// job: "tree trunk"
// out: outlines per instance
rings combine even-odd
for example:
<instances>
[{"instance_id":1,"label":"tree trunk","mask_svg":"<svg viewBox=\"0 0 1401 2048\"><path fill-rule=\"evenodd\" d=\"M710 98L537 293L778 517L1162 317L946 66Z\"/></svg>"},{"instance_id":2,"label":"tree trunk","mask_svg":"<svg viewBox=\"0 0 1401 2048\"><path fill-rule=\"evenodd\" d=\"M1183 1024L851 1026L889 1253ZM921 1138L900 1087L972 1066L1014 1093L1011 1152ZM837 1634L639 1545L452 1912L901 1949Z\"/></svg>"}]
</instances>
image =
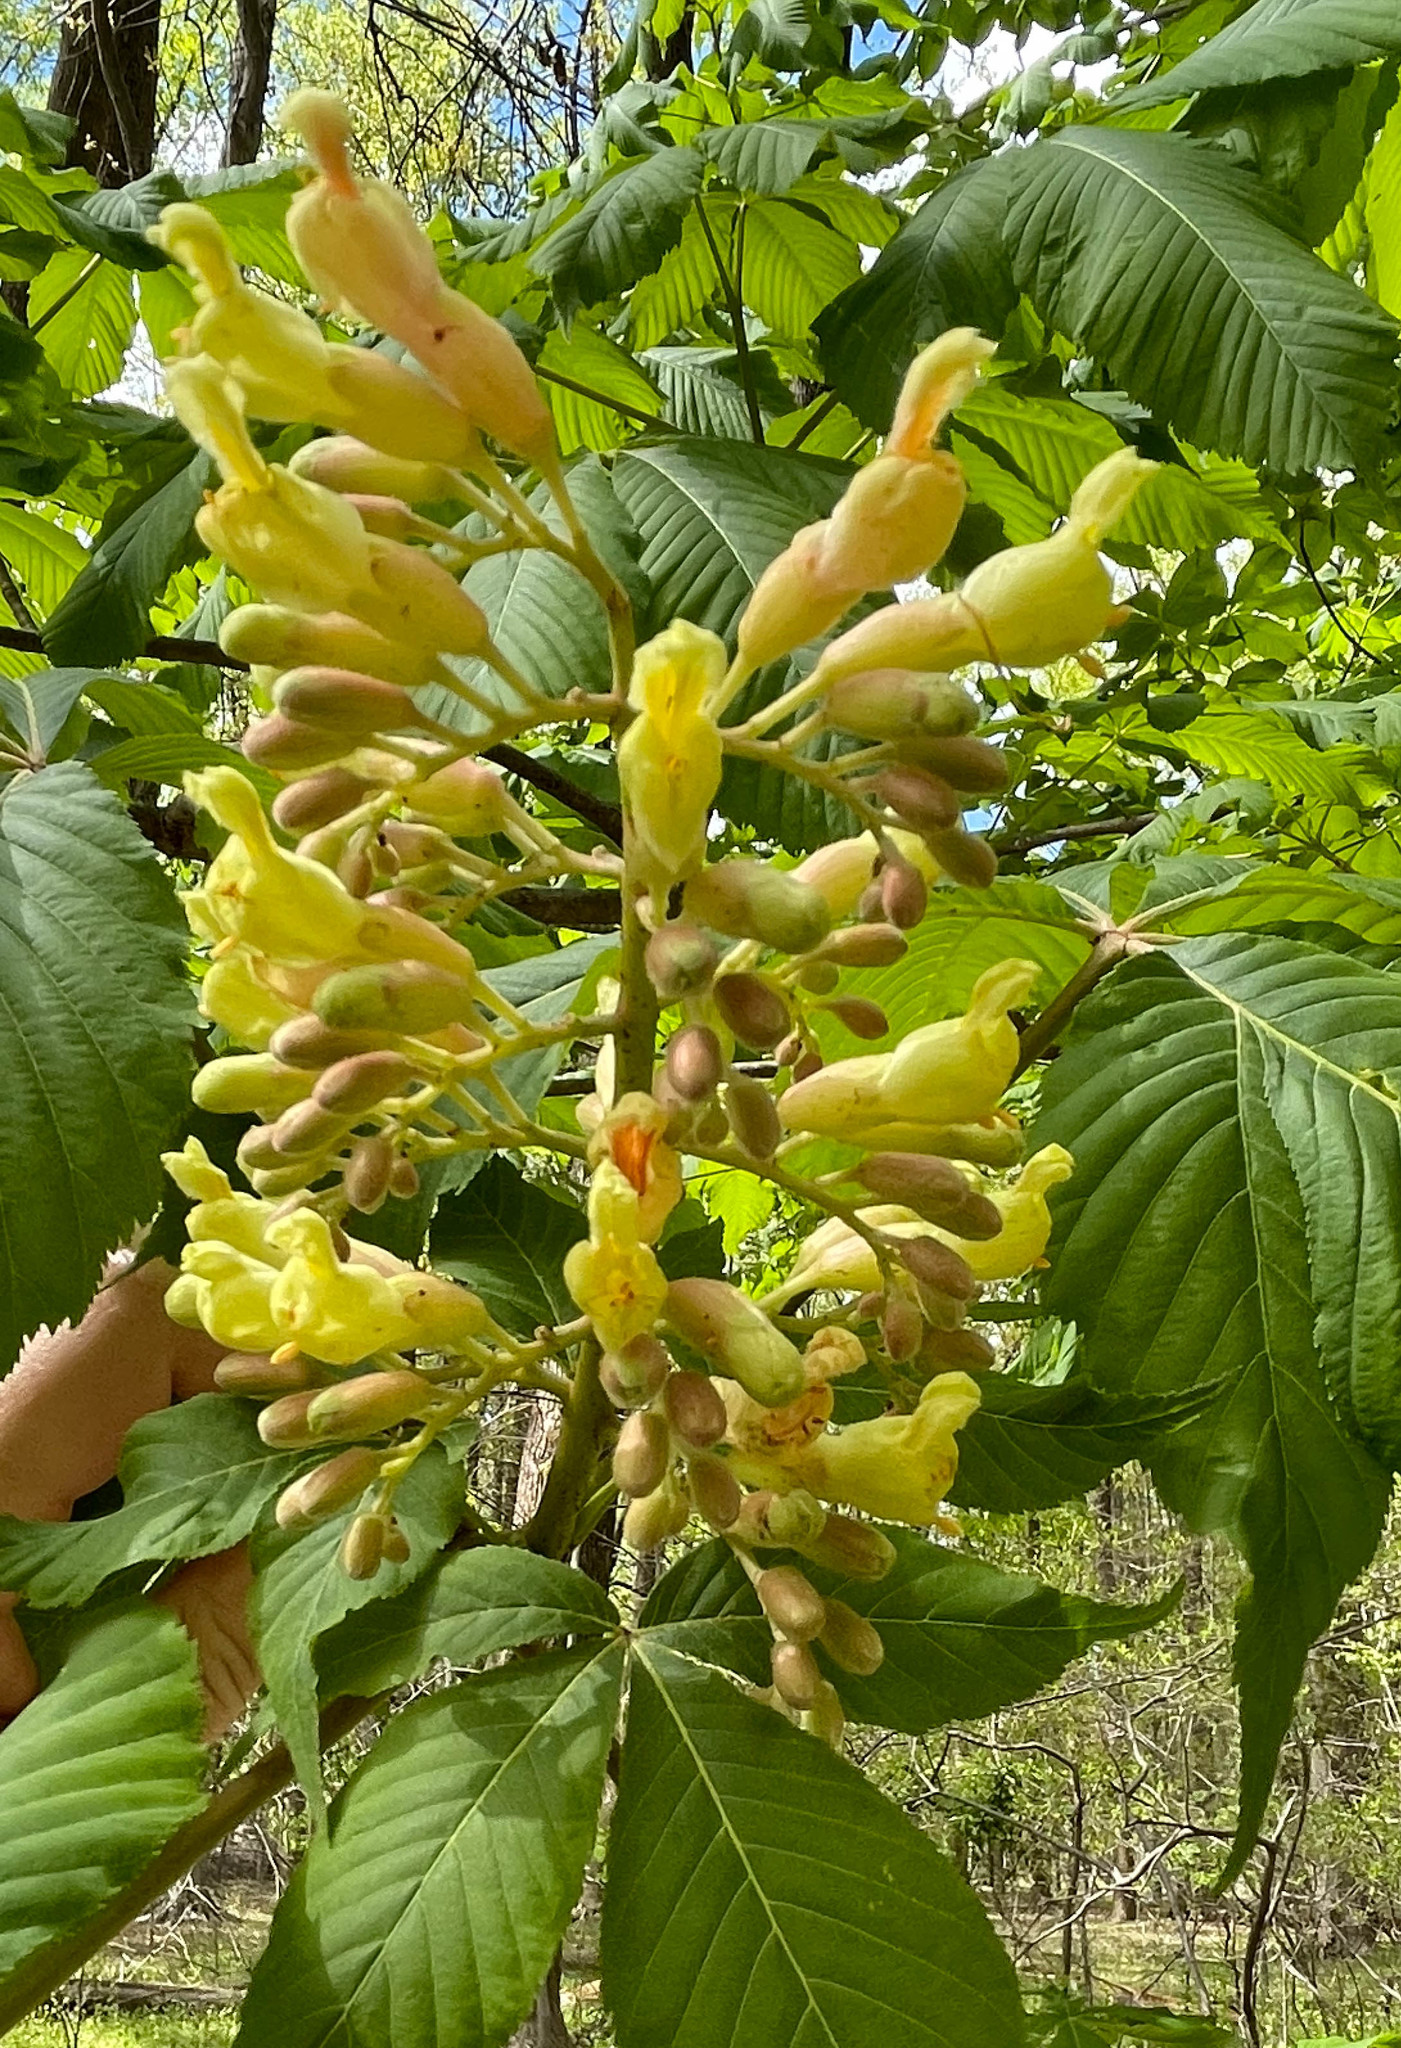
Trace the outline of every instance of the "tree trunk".
<instances>
[{"instance_id":1,"label":"tree trunk","mask_svg":"<svg viewBox=\"0 0 1401 2048\"><path fill-rule=\"evenodd\" d=\"M69 146L68 163L89 170L101 186L116 187L148 174L154 162L160 0L79 0L64 19L59 49L50 85L49 107L74 119L77 125Z\"/></svg>"},{"instance_id":2,"label":"tree trunk","mask_svg":"<svg viewBox=\"0 0 1401 2048\"><path fill-rule=\"evenodd\" d=\"M276 16L276 0L238 0L239 31L232 61L229 112L222 162L225 167L255 162L262 140Z\"/></svg>"},{"instance_id":3,"label":"tree trunk","mask_svg":"<svg viewBox=\"0 0 1401 2048\"><path fill-rule=\"evenodd\" d=\"M507 2048L574 2048L572 2038L563 2020L560 1999L561 1958L556 1956L531 2014L513 2036Z\"/></svg>"}]
</instances>

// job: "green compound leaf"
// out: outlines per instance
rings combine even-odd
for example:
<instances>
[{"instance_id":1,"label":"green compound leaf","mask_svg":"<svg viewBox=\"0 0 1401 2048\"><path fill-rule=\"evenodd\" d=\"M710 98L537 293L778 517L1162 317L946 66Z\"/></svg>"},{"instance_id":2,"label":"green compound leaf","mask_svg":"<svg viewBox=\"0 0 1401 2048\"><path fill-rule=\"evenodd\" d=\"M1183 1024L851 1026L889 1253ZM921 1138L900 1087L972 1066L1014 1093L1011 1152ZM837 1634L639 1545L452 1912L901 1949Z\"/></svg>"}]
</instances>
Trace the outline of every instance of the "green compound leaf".
<instances>
[{"instance_id":1,"label":"green compound leaf","mask_svg":"<svg viewBox=\"0 0 1401 2048\"><path fill-rule=\"evenodd\" d=\"M1082 1497L1118 1466L1146 1455L1170 1430L1199 1413L1213 1396L1210 1388L1159 1396L1107 1392L1079 1376L1057 1385L1032 1385L998 1372L981 1376L981 1407L959 1433L959 1469L948 1497L953 1505L994 1513L1026 1513Z\"/></svg>"},{"instance_id":2,"label":"green compound leaf","mask_svg":"<svg viewBox=\"0 0 1401 2048\"><path fill-rule=\"evenodd\" d=\"M1382 1459L1395 1459L1401 1279L1395 1206L1401 1174L1397 1099L1383 1075L1401 1068L1401 991L1392 978L1330 951L1282 938L1198 939L1126 969L1085 1011L1083 1033L1051 1068L1037 1141L1062 1141L1076 1157L1076 1173L1059 1198L1046 1305L1079 1325L1085 1366L1100 1386L1146 1397L1214 1387L1209 1403L1147 1455L1164 1498L1197 1528L1227 1532L1250 1565L1254 1584L1241 1609L1235 1658L1242 1716L1242 1800L1233 1869L1248 1851L1263 1813L1305 1655L1376 1546L1390 1491Z\"/></svg>"},{"instance_id":3,"label":"green compound leaf","mask_svg":"<svg viewBox=\"0 0 1401 2048\"><path fill-rule=\"evenodd\" d=\"M817 1644L817 1655L851 1719L918 1734L962 1717L985 1714L1036 1695L1096 1642L1131 1635L1163 1618L1177 1602L1178 1588L1151 1603L1120 1606L1061 1592L1030 1575L1007 1573L963 1551L936 1545L909 1530L886 1528L898 1556L887 1577L875 1582L849 1579L793 1559L825 1597L839 1598L879 1627L886 1659L874 1677L860 1678L844 1673ZM726 1545L714 1540L682 1559L654 1590L640 1620L647 1640L767 1684L772 1636L749 1582Z\"/></svg>"},{"instance_id":4,"label":"green compound leaf","mask_svg":"<svg viewBox=\"0 0 1401 2048\"><path fill-rule=\"evenodd\" d=\"M142 1868L178 1826L200 1809L206 1756L199 1739L203 1715L193 1644L171 1613L143 1603L118 1610L80 1629L58 1676L0 1737L0 2031L27 2011L27 1967L39 1967L51 1946L76 1930Z\"/></svg>"},{"instance_id":5,"label":"green compound leaf","mask_svg":"<svg viewBox=\"0 0 1401 2048\"><path fill-rule=\"evenodd\" d=\"M503 1160L495 1157L457 1194L444 1199L434 1220L431 1239L434 1267L472 1287L482 1298L493 1315L508 1327L527 1329L572 1319L578 1312L564 1284L561 1268L566 1251L588 1229L582 1210L527 1179Z\"/></svg>"},{"instance_id":6,"label":"green compound leaf","mask_svg":"<svg viewBox=\"0 0 1401 2048\"><path fill-rule=\"evenodd\" d=\"M644 1639L635 1658L619 1797L611 1829L602 1939L603 1982L622 2048L871 2048L1018 2048L1026 2036L1015 1977L979 1903L946 1859L855 1769L717 1676Z\"/></svg>"},{"instance_id":7,"label":"green compound leaf","mask_svg":"<svg viewBox=\"0 0 1401 2048\"><path fill-rule=\"evenodd\" d=\"M1248 86L1278 79L1301 78L1320 72L1349 70L1401 52L1401 17L1391 0L1256 0L1256 4L1219 30L1184 59L1115 102L1115 106L1139 108L1179 100L1199 92L1224 87Z\"/></svg>"},{"instance_id":8,"label":"green compound leaf","mask_svg":"<svg viewBox=\"0 0 1401 2048\"><path fill-rule=\"evenodd\" d=\"M680 238L684 215L700 188L705 166L696 150L684 146L664 149L620 168L590 195L580 210L530 253L531 268L548 278L558 313L567 324L579 310L613 297L651 272Z\"/></svg>"},{"instance_id":9,"label":"green compound leaf","mask_svg":"<svg viewBox=\"0 0 1401 2048\"><path fill-rule=\"evenodd\" d=\"M1217 149L1179 137L1128 129L1073 127L1020 153L1005 228L1015 279L1048 321L1103 360L1122 387L1194 444L1295 476L1318 468L1364 468L1377 454L1394 384L1395 326L1351 281L1332 272L1294 237L1284 205L1263 181Z\"/></svg>"},{"instance_id":10,"label":"green compound leaf","mask_svg":"<svg viewBox=\"0 0 1401 2048\"><path fill-rule=\"evenodd\" d=\"M37 1607L76 1606L87 1600L105 1580L135 1563L183 1560L223 1549L248 1535L264 1505L291 1479L305 1454L269 1451L257 1434L255 1405L229 1395L201 1395L139 1421L126 1436L118 1473L123 1492L123 1506L95 1519L62 1524L38 1523L0 1515L0 1582Z\"/></svg>"},{"instance_id":11,"label":"green compound leaf","mask_svg":"<svg viewBox=\"0 0 1401 2048\"><path fill-rule=\"evenodd\" d=\"M617 1616L603 1591L583 1574L564 1564L507 1547L491 1546L452 1555L435 1564L419 1582L350 1616L320 1640L316 1655L323 1704L346 1694L373 1695L417 1678L436 1657L467 1667L499 1652L555 1637L599 1635L617 1626Z\"/></svg>"},{"instance_id":12,"label":"green compound leaf","mask_svg":"<svg viewBox=\"0 0 1401 2048\"><path fill-rule=\"evenodd\" d=\"M164 1188L157 1156L178 1130L187 1103L190 1008L182 968L186 940L172 890L151 850L121 807L81 765L67 762L13 778L0 794L0 1069L6 1076L6 1113L0 1141L0 1374L10 1368L23 1338L43 1323L82 1315L110 1251L158 1209Z\"/></svg>"},{"instance_id":13,"label":"green compound leaf","mask_svg":"<svg viewBox=\"0 0 1401 2048\"><path fill-rule=\"evenodd\" d=\"M192 523L213 478L212 463L200 453L100 541L84 567L42 628L46 653L55 666L75 667L100 663L119 663L141 651L151 633L150 612L175 569L200 551Z\"/></svg>"},{"instance_id":14,"label":"green compound leaf","mask_svg":"<svg viewBox=\"0 0 1401 2048\"><path fill-rule=\"evenodd\" d=\"M317 1731L317 1692L314 1653L319 1638L357 1610L395 1594L420 1577L455 1531L460 1519L464 1483L461 1468L450 1462L439 1445L421 1456L397 1489L394 1515L409 1544L409 1557L402 1563L383 1566L371 1581L353 1581L340 1566L338 1553L351 1511L309 1530L286 1531L266 1526L255 1535L252 1550L255 1578L249 1598L249 1616L270 1703L314 1815L325 1811Z\"/></svg>"},{"instance_id":15,"label":"green compound leaf","mask_svg":"<svg viewBox=\"0 0 1401 2048\"><path fill-rule=\"evenodd\" d=\"M391 2044L397 2048L498 2048L529 2008L567 1923L593 1843L607 1760L615 1729L623 1666L621 1643L593 1644L579 1650L510 1663L420 1700L398 1716L334 1804L329 1834L316 1842L276 1913L268 1948L254 1975L238 2037L239 2048L329 2048L329 2044Z\"/></svg>"}]
</instances>

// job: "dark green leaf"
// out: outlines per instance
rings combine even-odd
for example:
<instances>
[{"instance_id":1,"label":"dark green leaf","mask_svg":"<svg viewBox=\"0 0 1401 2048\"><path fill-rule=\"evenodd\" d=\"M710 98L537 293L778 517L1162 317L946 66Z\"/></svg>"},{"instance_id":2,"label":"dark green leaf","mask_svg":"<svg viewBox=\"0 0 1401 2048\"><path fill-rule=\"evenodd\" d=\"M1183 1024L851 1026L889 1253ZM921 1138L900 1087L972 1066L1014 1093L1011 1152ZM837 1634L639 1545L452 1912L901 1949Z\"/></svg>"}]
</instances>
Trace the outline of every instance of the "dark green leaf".
<instances>
[{"instance_id":1,"label":"dark green leaf","mask_svg":"<svg viewBox=\"0 0 1401 2048\"><path fill-rule=\"evenodd\" d=\"M238 2036L239 2048L320 2048L333 2041L391 2043L399 2048L497 2048L528 2010L567 1923L593 1843L607 1757L615 1729L623 1662L622 1645L610 1643L506 1665L421 1699L396 1718L334 1804L329 1836L319 1839L277 1910L267 1950L254 1975Z\"/></svg>"},{"instance_id":2,"label":"dark green leaf","mask_svg":"<svg viewBox=\"0 0 1401 2048\"><path fill-rule=\"evenodd\" d=\"M442 1200L430 1233L434 1266L469 1285L482 1296L492 1314L507 1327L522 1330L572 1319L578 1313L563 1283L561 1268L566 1251L587 1229L582 1209L524 1178L515 1167L495 1157L461 1191Z\"/></svg>"},{"instance_id":3,"label":"dark green leaf","mask_svg":"<svg viewBox=\"0 0 1401 2048\"><path fill-rule=\"evenodd\" d=\"M149 612L176 567L199 551L192 524L213 475L209 459L200 453L99 542L90 560L43 628L46 652L57 667L121 661L141 651L151 633Z\"/></svg>"},{"instance_id":4,"label":"dark green leaf","mask_svg":"<svg viewBox=\"0 0 1401 2048\"><path fill-rule=\"evenodd\" d=\"M402 1564L385 1564L371 1581L351 1581L339 1563L338 1553L350 1512L307 1531L262 1527L253 1540L254 1583L249 1598L249 1617L269 1700L313 1811L324 1808L317 1739L317 1689L313 1655L318 1639L352 1613L413 1583L457 1529L465 1486L462 1471L436 1445L418 1459L396 1491L395 1517L409 1543L410 1555Z\"/></svg>"},{"instance_id":5,"label":"dark green leaf","mask_svg":"<svg viewBox=\"0 0 1401 2048\"><path fill-rule=\"evenodd\" d=\"M1177 64L1164 70L1114 104L1139 108L1181 99L1205 90L1227 86L1246 86L1276 79L1302 78L1321 71L1349 70L1401 52L1401 20L1391 0L1258 0Z\"/></svg>"},{"instance_id":6,"label":"dark green leaf","mask_svg":"<svg viewBox=\"0 0 1401 2048\"><path fill-rule=\"evenodd\" d=\"M1330 271L1294 238L1283 204L1260 179L1208 145L1140 130L1074 127L1021 153L1005 226L1014 275L1048 321L1101 358L1125 390L1194 443L1287 473L1365 466L1376 454L1394 386L1395 327L1354 284Z\"/></svg>"},{"instance_id":7,"label":"dark green leaf","mask_svg":"<svg viewBox=\"0 0 1401 2048\"><path fill-rule=\"evenodd\" d=\"M166 254L147 239L146 230L157 221L164 207L186 197L179 179L167 171L157 171L116 189L101 189L65 200L56 198L53 203L75 242L126 269L157 270L169 263Z\"/></svg>"},{"instance_id":8,"label":"dark green leaf","mask_svg":"<svg viewBox=\"0 0 1401 2048\"><path fill-rule=\"evenodd\" d=\"M183 973L184 923L156 857L119 805L77 764L65 763L13 778L0 797L0 1059L7 1090L0 1165L0 1366L7 1370L23 1338L39 1325L81 1316L111 1249L160 1206L163 1180L157 1154L176 1132L187 1101L191 1012Z\"/></svg>"},{"instance_id":9,"label":"dark green leaf","mask_svg":"<svg viewBox=\"0 0 1401 2048\"><path fill-rule=\"evenodd\" d=\"M0 2029L7 2030L29 2009L28 1969L41 1968L47 1950L73 1932L122 1889L179 1826L200 1809L206 1756L199 1739L203 1708L197 1684L195 1647L173 1614L144 1603L81 1626L58 1677L0 1736L0 1805L6 1820L0 1835Z\"/></svg>"},{"instance_id":10,"label":"dark green leaf","mask_svg":"<svg viewBox=\"0 0 1401 2048\"><path fill-rule=\"evenodd\" d=\"M52 166L62 163L74 123L69 117L38 107L20 104L10 89L0 90L0 151L41 165Z\"/></svg>"},{"instance_id":11,"label":"dark green leaf","mask_svg":"<svg viewBox=\"0 0 1401 2048\"><path fill-rule=\"evenodd\" d=\"M1003 229L1011 188L1012 160L1004 156L985 160L949 178L883 250L875 265L827 308L816 323L824 366L834 389L863 423L882 432L888 428L905 369L918 348L953 326L974 325L996 339L1017 299L1004 249Z\"/></svg>"},{"instance_id":12,"label":"dark green leaf","mask_svg":"<svg viewBox=\"0 0 1401 2048\"><path fill-rule=\"evenodd\" d=\"M1395 1262L1396 1102L1369 1074L1401 1063L1401 991L1390 978L1323 950L1285 940L1200 939L1124 970L1085 1015L1085 1032L1051 1068L1037 1140L1067 1143L1077 1167L1060 1200L1046 1303L1080 1327L1086 1368L1101 1385L1148 1397L1220 1384L1209 1405L1148 1454L1161 1492L1195 1527L1228 1532L1254 1573L1236 1641L1244 1758L1237 1864L1255 1837L1308 1645L1327 1625L1341 1591L1371 1557L1387 1509L1387 1474L1357 1435L1354 1404L1382 1428L1395 1372ZM1354 1289L1368 1313L1353 1317Z\"/></svg>"},{"instance_id":13,"label":"dark green leaf","mask_svg":"<svg viewBox=\"0 0 1401 2048\"><path fill-rule=\"evenodd\" d=\"M122 1506L95 1519L62 1524L29 1522L0 1515L0 1583L23 1594L32 1606L80 1605L108 1578L134 1563L186 1559L224 1549L248 1535L266 1503L293 1475L303 1455L271 1452L257 1435L255 1407L250 1402L209 1393L136 1422L125 1439L118 1474L123 1494Z\"/></svg>"},{"instance_id":14,"label":"dark green leaf","mask_svg":"<svg viewBox=\"0 0 1401 2048\"><path fill-rule=\"evenodd\" d=\"M496 1653L555 1637L599 1635L616 1626L617 1618L604 1592L581 1572L561 1563L508 1547L484 1547L447 1556L412 1586L356 1612L319 1640L316 1657L322 1702L347 1694L371 1696L418 1677L439 1656L460 1667L475 1664Z\"/></svg>"},{"instance_id":15,"label":"dark green leaf","mask_svg":"<svg viewBox=\"0 0 1401 2048\"><path fill-rule=\"evenodd\" d=\"M1163 1618L1177 1602L1178 1589L1144 1605L1118 1606L1060 1592L1032 1576L1005 1572L966 1552L934 1544L909 1530L886 1528L898 1554L890 1573L879 1581L848 1579L795 1560L824 1596L840 1599L876 1624L885 1647L885 1661L874 1677L858 1678L844 1672L816 1648L850 1719L918 1734L953 1720L980 1716L1037 1694L1097 1641L1131 1635ZM656 1586L639 1622L652 1640L702 1662L724 1665L756 1683L768 1683L772 1634L748 1579L728 1546L716 1539L686 1557Z\"/></svg>"},{"instance_id":16,"label":"dark green leaf","mask_svg":"<svg viewBox=\"0 0 1401 2048\"><path fill-rule=\"evenodd\" d=\"M1019 2048L1025 2029L1015 1978L978 1901L949 1864L856 1770L720 1677L646 1641L635 1659L619 1797L610 1835L602 1952L605 1996L616 2017L620 2048L867 2048Z\"/></svg>"},{"instance_id":17,"label":"dark green leaf","mask_svg":"<svg viewBox=\"0 0 1401 2048\"><path fill-rule=\"evenodd\" d=\"M982 1405L959 1433L959 1470L948 1497L954 1505L995 1513L1028 1513L1085 1495L1116 1467L1146 1456L1171 1430L1199 1413L1212 1397L1210 1389L1168 1394L1108 1393L1080 1375L1055 1385L1033 1385L1005 1374L988 1374L981 1379Z\"/></svg>"},{"instance_id":18,"label":"dark green leaf","mask_svg":"<svg viewBox=\"0 0 1401 2048\"><path fill-rule=\"evenodd\" d=\"M48 751L84 690L103 673L87 669L37 670L19 677L0 677L0 715L22 743L32 765L43 765Z\"/></svg>"},{"instance_id":19,"label":"dark green leaf","mask_svg":"<svg viewBox=\"0 0 1401 2048\"><path fill-rule=\"evenodd\" d=\"M531 253L532 268L548 278L557 311L566 324L580 309L612 298L652 270L679 238L684 214L699 191L704 171L703 161L696 151L685 146L659 150L617 170L589 196L581 208Z\"/></svg>"}]
</instances>

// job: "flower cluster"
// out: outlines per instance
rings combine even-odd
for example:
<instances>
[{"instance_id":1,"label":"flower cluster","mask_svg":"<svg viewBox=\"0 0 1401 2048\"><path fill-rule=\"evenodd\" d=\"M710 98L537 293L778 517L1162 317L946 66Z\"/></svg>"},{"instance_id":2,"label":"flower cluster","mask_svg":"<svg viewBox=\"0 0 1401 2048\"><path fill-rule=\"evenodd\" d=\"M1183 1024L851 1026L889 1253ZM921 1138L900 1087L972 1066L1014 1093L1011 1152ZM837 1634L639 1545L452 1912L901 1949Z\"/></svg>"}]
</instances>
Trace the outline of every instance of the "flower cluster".
<instances>
[{"instance_id":1,"label":"flower cluster","mask_svg":"<svg viewBox=\"0 0 1401 2048\"><path fill-rule=\"evenodd\" d=\"M444 1425L504 1378L569 1396L593 1378L622 1416L611 1464L630 1544L654 1547L696 1515L735 1546L774 1630L774 1704L831 1735L841 1716L811 1645L851 1671L874 1669L880 1640L849 1608L818 1596L796 1563L760 1564L766 1547L860 1576L888 1568L890 1541L864 1516L938 1527L978 1381L996 1355L968 1314L980 1293L1037 1265L1050 1231L1045 1195L1072 1163L1053 1146L1021 1166L1022 1132L1001 1101L1020 1059L1016 1020L1038 970L1014 958L988 968L959 1016L896 1034L859 976L901 961L937 887L988 885L997 861L962 813L1006 786L1004 756L978 734L980 702L950 671L971 662L1035 665L1088 646L1116 619L1098 542L1151 467L1125 450L1087 477L1055 537L986 560L958 590L885 607L830 638L854 603L935 569L961 517L965 478L937 436L993 351L969 329L945 334L912 364L885 446L760 575L729 650L715 634L679 620L634 652L624 598L579 518L535 376L507 331L441 280L434 251L395 191L356 176L345 110L329 94L300 93L287 111L315 166L287 216L291 245L324 302L397 343L404 357L325 338L313 319L242 280L216 222L195 205L170 207L154 235L195 279L196 310L165 373L173 405L222 478L197 517L202 539L256 594L222 628L260 709L243 740L251 776L225 766L190 778L190 793L227 836L185 909L206 954L200 1000L220 1045L194 1086L200 1106L255 1118L238 1143L244 1195L193 1144L168 1164L195 1207L170 1309L230 1348L220 1383L263 1400L269 1442L349 1445L291 1486L280 1510L291 1524L356 1508L343 1555L360 1576L399 1553L393 1486ZM503 1330L470 1291L357 1244L344 1228L455 1154L498 1148L561 1154L588 1175L587 1229L563 1267L578 1321L526 1334ZM533 1022L502 993L471 950L479 913L509 890L565 884L618 892L621 948L589 1014ZM460 574L483 556L532 548L561 557L601 601L615 655L612 690L547 699L504 655ZM692 1160L744 1169L824 1212L785 1279L757 1298L721 1279L667 1274L662 1241ZM546 724L607 727L615 740L624 843L583 852L512 793L487 750ZM710 851L711 815L727 758L813 783L853 829L800 862ZM505 1060L571 1042L601 1048L573 1130L539 1120L512 1095ZM560 1456L581 1478L546 1493L557 1550L584 1534L597 1442L571 1449L570 1428L597 1409L571 1399ZM834 1381L885 1388L889 1412L837 1427ZM249 423L260 420L323 429L279 465Z\"/></svg>"}]
</instances>

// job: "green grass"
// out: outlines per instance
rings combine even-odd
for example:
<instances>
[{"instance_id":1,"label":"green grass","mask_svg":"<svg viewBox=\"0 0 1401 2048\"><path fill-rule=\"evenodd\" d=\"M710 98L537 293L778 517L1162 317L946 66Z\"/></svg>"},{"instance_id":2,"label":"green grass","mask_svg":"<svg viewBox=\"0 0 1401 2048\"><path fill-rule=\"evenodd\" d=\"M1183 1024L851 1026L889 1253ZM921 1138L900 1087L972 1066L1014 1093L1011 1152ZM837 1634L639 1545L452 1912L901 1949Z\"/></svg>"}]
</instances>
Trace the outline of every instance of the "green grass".
<instances>
[{"instance_id":1,"label":"green grass","mask_svg":"<svg viewBox=\"0 0 1401 2048\"><path fill-rule=\"evenodd\" d=\"M14 2048L227 2048L234 2038L238 2018L234 2011L196 2014L147 2010L116 2013L88 2012L81 2019L35 2016L21 2023L8 2038Z\"/></svg>"}]
</instances>

